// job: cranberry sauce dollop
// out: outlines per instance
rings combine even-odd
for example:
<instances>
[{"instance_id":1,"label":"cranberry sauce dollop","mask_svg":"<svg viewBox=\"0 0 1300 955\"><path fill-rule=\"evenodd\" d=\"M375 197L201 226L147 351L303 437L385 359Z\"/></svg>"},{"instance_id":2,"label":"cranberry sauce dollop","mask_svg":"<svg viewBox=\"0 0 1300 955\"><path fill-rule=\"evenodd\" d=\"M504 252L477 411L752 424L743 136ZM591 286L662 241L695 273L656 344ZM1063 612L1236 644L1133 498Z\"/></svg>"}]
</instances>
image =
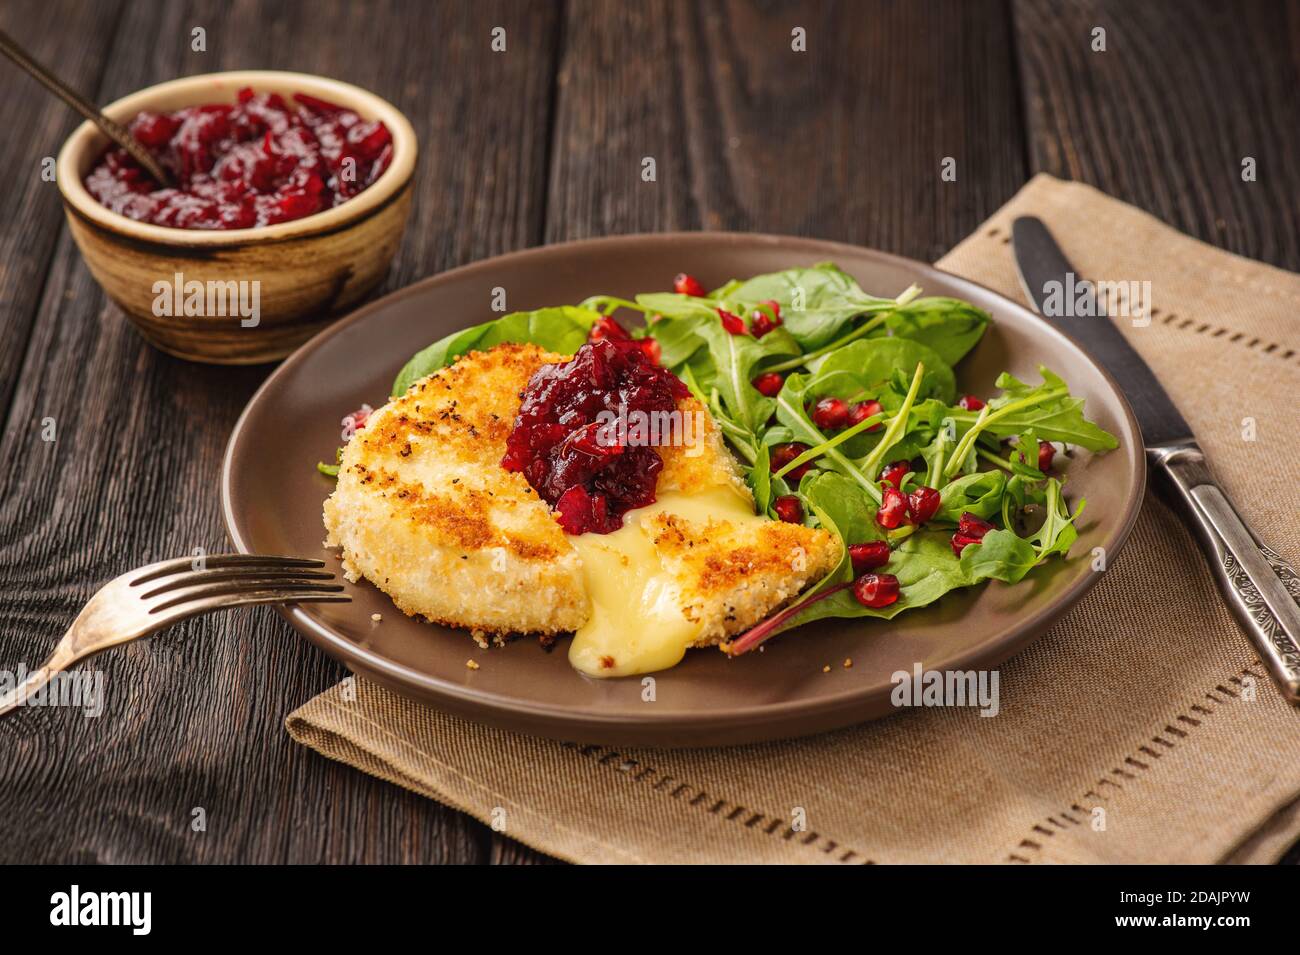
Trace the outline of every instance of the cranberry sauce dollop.
<instances>
[{"instance_id":1,"label":"cranberry sauce dollop","mask_svg":"<svg viewBox=\"0 0 1300 955\"><path fill-rule=\"evenodd\" d=\"M626 444L634 413L670 412L690 392L676 376L651 362L638 342L606 336L584 344L569 362L543 366L530 379L501 464L509 471L522 472L532 487L555 509L557 519L567 534L610 533L620 528L625 512L653 503L662 461L654 447ZM627 428L610 427L610 420L629 420Z\"/></svg>"},{"instance_id":2,"label":"cranberry sauce dollop","mask_svg":"<svg viewBox=\"0 0 1300 955\"><path fill-rule=\"evenodd\" d=\"M170 113L141 112L130 123L130 131L175 178L178 188L158 188L158 184L120 148L109 149L84 181L87 189L103 206L135 220L173 228L221 230L250 228L295 220L339 205L370 186L390 164L393 153L391 133L382 121L366 121L350 110L302 93L294 94L296 109L277 93L256 93L247 88L239 91L237 103L192 106Z\"/></svg>"}]
</instances>

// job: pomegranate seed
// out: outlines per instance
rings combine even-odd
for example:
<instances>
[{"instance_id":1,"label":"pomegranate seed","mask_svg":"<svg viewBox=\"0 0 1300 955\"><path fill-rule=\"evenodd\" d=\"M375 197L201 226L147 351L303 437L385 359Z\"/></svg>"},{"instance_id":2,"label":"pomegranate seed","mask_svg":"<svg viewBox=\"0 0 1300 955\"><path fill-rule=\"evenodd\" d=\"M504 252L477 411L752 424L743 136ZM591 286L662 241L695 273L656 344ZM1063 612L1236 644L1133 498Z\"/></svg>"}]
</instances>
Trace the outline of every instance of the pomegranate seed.
<instances>
[{"instance_id":1,"label":"pomegranate seed","mask_svg":"<svg viewBox=\"0 0 1300 955\"><path fill-rule=\"evenodd\" d=\"M893 529L898 527L903 523L907 513L907 499L898 489L887 485L883 490L883 500L876 514L876 522L885 529Z\"/></svg>"},{"instance_id":2,"label":"pomegranate seed","mask_svg":"<svg viewBox=\"0 0 1300 955\"><path fill-rule=\"evenodd\" d=\"M746 335L747 331L743 321L740 317L723 309L719 308L717 310L723 326L731 335Z\"/></svg>"},{"instance_id":3,"label":"pomegranate seed","mask_svg":"<svg viewBox=\"0 0 1300 955\"><path fill-rule=\"evenodd\" d=\"M673 284L674 291L681 294L697 297L706 297L706 291L699 281L692 276L686 273L679 273L675 278Z\"/></svg>"},{"instance_id":4,"label":"pomegranate seed","mask_svg":"<svg viewBox=\"0 0 1300 955\"><path fill-rule=\"evenodd\" d=\"M941 497L940 492L933 488L926 486L920 486L908 496L908 510L911 521L917 525L924 524L936 515L941 503Z\"/></svg>"},{"instance_id":5,"label":"pomegranate seed","mask_svg":"<svg viewBox=\"0 0 1300 955\"><path fill-rule=\"evenodd\" d=\"M769 372L760 375L753 380L752 384L761 394L767 397L777 397L783 385L784 379L779 373Z\"/></svg>"},{"instance_id":6,"label":"pomegranate seed","mask_svg":"<svg viewBox=\"0 0 1300 955\"><path fill-rule=\"evenodd\" d=\"M343 419L343 423L345 426L349 424L349 419L351 419L351 425L354 430L358 430L364 428L369 416L373 413L373 408L368 404L362 404L360 408L352 412Z\"/></svg>"},{"instance_id":7,"label":"pomegranate seed","mask_svg":"<svg viewBox=\"0 0 1300 955\"><path fill-rule=\"evenodd\" d=\"M1038 443L1038 469L1043 472L1050 471L1056 451L1055 447L1051 443L1040 440Z\"/></svg>"},{"instance_id":8,"label":"pomegranate seed","mask_svg":"<svg viewBox=\"0 0 1300 955\"><path fill-rule=\"evenodd\" d=\"M854 405L850 412L849 425L855 425L868 418L879 413L883 410L881 404L874 399ZM870 434L880 430L882 423L878 423L866 429Z\"/></svg>"},{"instance_id":9,"label":"pomegranate seed","mask_svg":"<svg viewBox=\"0 0 1300 955\"><path fill-rule=\"evenodd\" d=\"M753 333L756 338L760 338L767 333L782 324L780 316L780 304L775 300L767 300L759 304L759 308L754 311L751 321Z\"/></svg>"},{"instance_id":10,"label":"pomegranate seed","mask_svg":"<svg viewBox=\"0 0 1300 955\"><path fill-rule=\"evenodd\" d=\"M770 469L774 473L809 449L807 445L800 442L790 442L773 446L770 453ZM812 466L811 461L797 467L785 475L786 480L796 484Z\"/></svg>"},{"instance_id":11,"label":"pomegranate seed","mask_svg":"<svg viewBox=\"0 0 1300 955\"><path fill-rule=\"evenodd\" d=\"M978 411L984 407L985 403L981 399L976 396L967 394L961 397L957 405L967 411Z\"/></svg>"},{"instance_id":12,"label":"pomegranate seed","mask_svg":"<svg viewBox=\"0 0 1300 955\"><path fill-rule=\"evenodd\" d=\"M885 541L876 540L852 545L848 549L854 575L860 575L868 571L884 566L890 558L890 548Z\"/></svg>"},{"instance_id":13,"label":"pomegranate seed","mask_svg":"<svg viewBox=\"0 0 1300 955\"><path fill-rule=\"evenodd\" d=\"M799 524L803 522L804 514L800 499L795 495L783 495L776 498L773 502L773 508L780 520L784 522Z\"/></svg>"},{"instance_id":14,"label":"pomegranate seed","mask_svg":"<svg viewBox=\"0 0 1300 955\"><path fill-rule=\"evenodd\" d=\"M822 430L833 430L843 428L848 422L851 413L848 406L841 398L827 397L817 402L813 409L811 416L813 423Z\"/></svg>"},{"instance_id":15,"label":"pomegranate seed","mask_svg":"<svg viewBox=\"0 0 1300 955\"><path fill-rule=\"evenodd\" d=\"M978 543L982 540L986 533L994 529L992 524L977 517L969 512L963 512L959 521L958 529L951 539L951 545L954 552L959 557L966 546Z\"/></svg>"},{"instance_id":16,"label":"pomegranate seed","mask_svg":"<svg viewBox=\"0 0 1300 955\"><path fill-rule=\"evenodd\" d=\"M886 607L896 602L899 596L899 583L897 577L891 574L880 574L868 573L855 580L852 587L853 594L861 605L875 609Z\"/></svg>"},{"instance_id":17,"label":"pomegranate seed","mask_svg":"<svg viewBox=\"0 0 1300 955\"><path fill-rule=\"evenodd\" d=\"M913 470L911 463L907 461L896 461L885 468L880 475L880 480L901 490L902 482L906 474Z\"/></svg>"},{"instance_id":18,"label":"pomegranate seed","mask_svg":"<svg viewBox=\"0 0 1300 955\"><path fill-rule=\"evenodd\" d=\"M623 340L630 340L630 334L610 316L602 316L593 325L589 333L588 340L595 341L604 339Z\"/></svg>"},{"instance_id":19,"label":"pomegranate seed","mask_svg":"<svg viewBox=\"0 0 1300 955\"><path fill-rule=\"evenodd\" d=\"M649 361L655 365L659 365L661 357L661 347L658 341L650 336L637 342L638 346Z\"/></svg>"},{"instance_id":20,"label":"pomegranate seed","mask_svg":"<svg viewBox=\"0 0 1300 955\"><path fill-rule=\"evenodd\" d=\"M959 533L980 539L988 532L995 528L992 524L969 512L963 512L959 520L958 529Z\"/></svg>"}]
</instances>

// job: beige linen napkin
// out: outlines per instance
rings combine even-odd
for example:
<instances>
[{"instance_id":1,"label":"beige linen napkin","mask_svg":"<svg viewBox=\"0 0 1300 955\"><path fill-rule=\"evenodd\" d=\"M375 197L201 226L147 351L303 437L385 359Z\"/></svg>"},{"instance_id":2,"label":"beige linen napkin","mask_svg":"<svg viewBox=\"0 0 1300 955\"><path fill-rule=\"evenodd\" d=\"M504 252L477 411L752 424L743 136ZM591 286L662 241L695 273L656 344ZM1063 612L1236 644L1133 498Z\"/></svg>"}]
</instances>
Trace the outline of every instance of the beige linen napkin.
<instances>
[{"instance_id":1,"label":"beige linen napkin","mask_svg":"<svg viewBox=\"0 0 1300 955\"><path fill-rule=\"evenodd\" d=\"M665 751L569 745L482 727L428 709L360 679L352 696L336 686L291 714L286 725L293 738L333 758L461 809L546 853L577 862L887 863L892 862L1157 862L1274 861L1300 833L1300 711L1283 702L1220 598L1200 553L1179 516L1149 495L1131 542L1094 590L1046 635L1001 668L1001 714L982 719L974 709L911 710L885 720L809 739L725 749ZM938 264L1023 301L1007 240L1012 219L1030 212L1046 220L1081 273L1096 279L1150 280L1153 321L1145 328L1119 325L1165 384L1197 433L1220 479L1249 522L1289 561L1300 564L1297 494L1290 472L1300 455L1295 399L1300 398L1300 277L1210 248L1089 187L1040 176Z\"/></svg>"}]
</instances>

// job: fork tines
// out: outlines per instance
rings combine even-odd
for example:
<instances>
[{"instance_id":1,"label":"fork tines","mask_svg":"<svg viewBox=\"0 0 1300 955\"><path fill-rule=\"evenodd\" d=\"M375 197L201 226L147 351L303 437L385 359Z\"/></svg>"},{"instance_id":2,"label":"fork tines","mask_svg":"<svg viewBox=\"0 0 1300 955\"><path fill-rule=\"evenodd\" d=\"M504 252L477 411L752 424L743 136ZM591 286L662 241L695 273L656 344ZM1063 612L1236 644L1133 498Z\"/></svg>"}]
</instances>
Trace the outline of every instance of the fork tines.
<instances>
[{"instance_id":1,"label":"fork tines","mask_svg":"<svg viewBox=\"0 0 1300 955\"><path fill-rule=\"evenodd\" d=\"M130 580L130 586L144 588L138 595L152 615L188 604L196 609L259 603L338 602L350 600L333 573L321 570L325 565L321 560L257 555L216 555L199 559L181 558L148 566Z\"/></svg>"},{"instance_id":2,"label":"fork tines","mask_svg":"<svg viewBox=\"0 0 1300 955\"><path fill-rule=\"evenodd\" d=\"M248 554L222 554L193 558L178 558L141 567L130 585L135 586L163 577L182 572L201 573L205 569L222 569L227 568L281 570L288 568L310 568L319 569L325 567L325 561L315 559ZM195 564L199 565L200 570L195 568Z\"/></svg>"}]
</instances>

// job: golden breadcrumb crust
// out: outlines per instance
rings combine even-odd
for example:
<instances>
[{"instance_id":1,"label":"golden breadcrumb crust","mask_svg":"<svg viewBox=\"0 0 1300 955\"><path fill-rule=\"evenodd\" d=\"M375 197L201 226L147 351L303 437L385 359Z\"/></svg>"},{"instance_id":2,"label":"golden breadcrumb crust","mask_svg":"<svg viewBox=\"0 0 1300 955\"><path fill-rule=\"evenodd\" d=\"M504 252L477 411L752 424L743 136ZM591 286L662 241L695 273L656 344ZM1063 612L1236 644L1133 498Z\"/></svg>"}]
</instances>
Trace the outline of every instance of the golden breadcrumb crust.
<instances>
[{"instance_id":1,"label":"golden breadcrumb crust","mask_svg":"<svg viewBox=\"0 0 1300 955\"><path fill-rule=\"evenodd\" d=\"M336 489L323 505L328 547L341 547L345 574L354 581L364 576L390 596L401 610L445 625L492 633L556 633L578 629L591 614L579 556L545 504L520 474L508 472L499 465L528 380L541 365L569 359L530 344L507 344L463 356L454 364L414 383L407 393L374 412L344 450ZM670 514L643 518L666 570L681 582L686 618L704 624L697 645L711 645L756 623L832 567L839 555L837 542L827 532L779 522L736 525L719 519L704 526ZM749 494L712 418L693 397L679 403L682 412L702 412L702 448L673 445L656 448L665 462L657 490L693 493L727 484Z\"/></svg>"}]
</instances>

